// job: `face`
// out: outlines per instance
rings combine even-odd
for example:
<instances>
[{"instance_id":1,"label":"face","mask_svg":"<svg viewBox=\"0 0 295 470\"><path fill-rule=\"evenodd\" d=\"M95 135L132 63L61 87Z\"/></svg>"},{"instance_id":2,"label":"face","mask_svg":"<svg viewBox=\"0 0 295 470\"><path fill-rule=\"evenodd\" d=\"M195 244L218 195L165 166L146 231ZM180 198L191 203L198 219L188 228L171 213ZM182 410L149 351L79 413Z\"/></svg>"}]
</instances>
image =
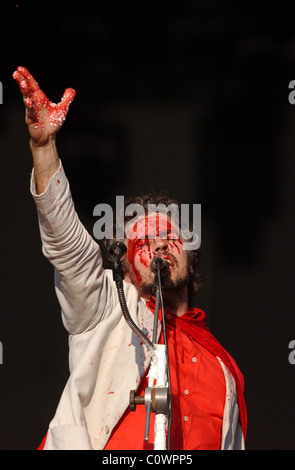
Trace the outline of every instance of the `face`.
<instances>
[{"instance_id":1,"label":"face","mask_svg":"<svg viewBox=\"0 0 295 470\"><path fill-rule=\"evenodd\" d=\"M154 283L155 275L151 269L151 263L154 257L159 256L167 261L169 265L169 273L164 276L164 284L165 290L186 286L188 281L188 260L187 251L183 249L183 244L176 230L170 220L165 214L156 213L140 219L127 229L127 233L128 237L127 246L128 275L129 279L137 288L141 294L151 295Z\"/></svg>"}]
</instances>

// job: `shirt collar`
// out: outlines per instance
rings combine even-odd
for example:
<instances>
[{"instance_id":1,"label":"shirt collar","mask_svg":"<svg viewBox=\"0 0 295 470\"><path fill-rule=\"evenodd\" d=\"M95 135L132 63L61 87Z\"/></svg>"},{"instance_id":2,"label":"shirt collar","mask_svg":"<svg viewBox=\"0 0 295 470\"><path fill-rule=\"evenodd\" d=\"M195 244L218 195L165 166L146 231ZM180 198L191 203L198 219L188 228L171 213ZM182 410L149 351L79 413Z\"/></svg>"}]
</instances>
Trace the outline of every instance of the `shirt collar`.
<instances>
[{"instance_id":1,"label":"shirt collar","mask_svg":"<svg viewBox=\"0 0 295 470\"><path fill-rule=\"evenodd\" d=\"M200 324L200 326L206 326L206 314L201 309L194 307L189 307L186 313L180 317L176 316L168 310L169 309L164 308L165 314L165 318L169 324L174 325L182 320L190 321L194 323ZM154 315L155 311L155 300L151 297L149 301L146 301L147 307L151 310ZM159 320L162 321L162 312L160 307L159 310Z\"/></svg>"}]
</instances>

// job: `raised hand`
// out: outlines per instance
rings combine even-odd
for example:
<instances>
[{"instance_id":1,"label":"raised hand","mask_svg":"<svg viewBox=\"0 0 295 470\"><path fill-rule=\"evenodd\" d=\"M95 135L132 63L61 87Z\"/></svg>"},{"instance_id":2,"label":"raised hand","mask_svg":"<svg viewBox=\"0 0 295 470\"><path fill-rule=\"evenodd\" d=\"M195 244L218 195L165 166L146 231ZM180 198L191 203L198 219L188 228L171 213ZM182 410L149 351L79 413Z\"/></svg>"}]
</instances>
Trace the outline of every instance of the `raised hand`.
<instances>
[{"instance_id":1,"label":"raised hand","mask_svg":"<svg viewBox=\"0 0 295 470\"><path fill-rule=\"evenodd\" d=\"M61 100L58 104L52 103L41 89L36 81L30 73L25 67L19 66L12 76L17 82L23 95L26 112L26 120L33 145L37 147L46 146L55 136L60 129L67 115L70 103L73 101L76 93L74 89L70 88L66 89Z\"/></svg>"}]
</instances>

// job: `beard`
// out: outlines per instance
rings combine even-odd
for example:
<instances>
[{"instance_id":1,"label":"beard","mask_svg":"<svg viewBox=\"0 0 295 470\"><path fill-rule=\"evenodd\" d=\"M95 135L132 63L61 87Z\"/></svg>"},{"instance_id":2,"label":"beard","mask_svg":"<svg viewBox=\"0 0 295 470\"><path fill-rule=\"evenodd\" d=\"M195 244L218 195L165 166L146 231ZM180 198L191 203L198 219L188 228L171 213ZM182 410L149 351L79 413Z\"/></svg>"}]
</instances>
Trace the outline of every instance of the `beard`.
<instances>
[{"instance_id":1,"label":"beard","mask_svg":"<svg viewBox=\"0 0 295 470\"><path fill-rule=\"evenodd\" d=\"M174 295L177 296L179 292L188 286L189 280L189 274L181 276L177 276L173 281L169 275L163 276L163 297ZM151 283L146 283L141 285L141 294L145 297L154 296L155 292L154 283L150 282Z\"/></svg>"}]
</instances>

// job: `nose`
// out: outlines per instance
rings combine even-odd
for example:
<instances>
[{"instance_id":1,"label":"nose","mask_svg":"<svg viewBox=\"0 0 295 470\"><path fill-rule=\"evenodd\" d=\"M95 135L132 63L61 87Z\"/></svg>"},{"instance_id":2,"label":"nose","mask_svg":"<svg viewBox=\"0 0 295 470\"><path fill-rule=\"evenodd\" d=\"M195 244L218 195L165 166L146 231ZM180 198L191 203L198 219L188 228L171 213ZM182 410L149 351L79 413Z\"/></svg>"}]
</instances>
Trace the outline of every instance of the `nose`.
<instances>
[{"instance_id":1,"label":"nose","mask_svg":"<svg viewBox=\"0 0 295 470\"><path fill-rule=\"evenodd\" d=\"M167 240L164 240L160 238L156 238L152 246L152 250L155 255L156 255L162 252L168 251L168 245Z\"/></svg>"}]
</instances>

